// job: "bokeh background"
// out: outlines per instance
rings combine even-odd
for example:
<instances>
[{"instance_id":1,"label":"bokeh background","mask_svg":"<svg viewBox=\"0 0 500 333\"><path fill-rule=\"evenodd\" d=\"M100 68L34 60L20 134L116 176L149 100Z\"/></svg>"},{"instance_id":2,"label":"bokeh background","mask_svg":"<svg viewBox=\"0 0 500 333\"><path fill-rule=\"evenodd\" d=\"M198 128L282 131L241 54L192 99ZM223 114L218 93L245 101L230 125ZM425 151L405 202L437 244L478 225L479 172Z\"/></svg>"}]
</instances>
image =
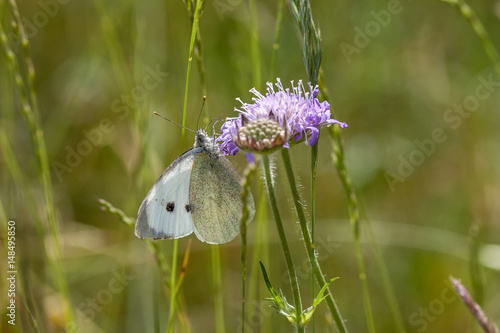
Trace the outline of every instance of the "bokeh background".
<instances>
[{"instance_id":1,"label":"bokeh background","mask_svg":"<svg viewBox=\"0 0 500 333\"><path fill-rule=\"evenodd\" d=\"M388 274L407 332L480 332L478 325L447 282L450 275L461 279L492 320L500 321L500 77L468 22L452 5L439 1L318 1L311 1L314 18L321 30L323 54L322 67L334 117L350 125L342 132L348 168L360 198L362 219L361 234L375 322L379 332L397 332L383 288L383 274ZM176 122L181 123L191 27L189 16L183 1L43 0L18 2L19 13L28 37L35 74L35 86L50 168L55 210L69 294L82 332L139 332L166 331L169 309L169 291L165 292L156 261L146 242L135 237L132 228L107 211L103 211L97 199L105 199L134 219L142 199L166 167L193 143L193 134L187 131L182 144L180 128L153 115L153 110ZM64 332L63 306L51 266L46 258L56 256L47 220L47 208L35 149L21 106L21 98L9 58L4 51L0 56L0 99L2 142L1 167L2 243L8 219L16 221L16 247L18 270L18 310L16 327L6 324L6 246L1 247L1 331L6 332ZM261 77L255 78L250 46L251 32L249 2L241 0L206 0L199 25L206 92L200 83L200 69L193 59L187 107L187 127L204 126L210 118L235 116L236 97L250 103L252 86L264 90L266 81L307 81L300 34L287 2L284 6L275 73L271 69L278 1L256 1ZM327 130L322 131L319 150L316 239L319 259L327 277L341 277L330 286L351 333L367 331L346 199L331 156L332 146ZM181 313L176 319L176 331L216 332L213 256L220 252L224 328L218 331L234 332L241 328L240 237L215 249L191 236L179 241L178 263L183 261L188 239L192 239L189 261L180 296ZM257 232L256 220L249 225L248 272L252 290L245 320L248 332L289 332L293 327L262 300L267 294L256 263L263 260L273 284L292 300L285 267L273 220L264 203L260 212L263 228ZM305 254L280 158L275 159L276 185L305 305L311 305L311 283ZM496 47L500 47L500 1L487 0L470 2ZM301 181L305 210L310 208L310 148L300 144L291 150L295 171ZM7 0L0 1L1 24L26 80L22 43L10 25L11 11ZM316 311L316 332L335 332L324 303ZM156 242L170 264L172 255L172 240ZM230 159L241 172L247 163L240 153ZM253 195L260 201L260 177L254 178ZM208 96L200 124L196 124L204 93ZM45 227L45 238L37 230L36 220ZM6 153L6 146L12 147L14 158ZM12 171L14 161L19 167L19 175Z\"/></svg>"}]
</instances>

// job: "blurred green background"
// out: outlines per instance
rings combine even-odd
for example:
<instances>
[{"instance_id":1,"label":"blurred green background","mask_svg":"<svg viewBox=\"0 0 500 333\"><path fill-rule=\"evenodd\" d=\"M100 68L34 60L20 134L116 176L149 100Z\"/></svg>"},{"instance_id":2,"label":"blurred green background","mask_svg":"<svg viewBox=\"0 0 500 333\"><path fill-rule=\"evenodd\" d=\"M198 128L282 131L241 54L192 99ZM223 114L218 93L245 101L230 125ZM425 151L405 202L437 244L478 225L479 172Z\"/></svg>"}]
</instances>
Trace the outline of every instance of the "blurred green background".
<instances>
[{"instance_id":1,"label":"blurred green background","mask_svg":"<svg viewBox=\"0 0 500 333\"><path fill-rule=\"evenodd\" d=\"M315 1L311 2L315 22L321 28L324 77L334 117L350 125L342 132L348 168L361 200L361 235L376 326L379 332L397 332L383 290L381 274L373 251L382 253L407 332L480 332L478 325L447 282L449 274L461 279L492 320L500 322L500 78L466 19L451 5L438 1ZM154 256L144 241L136 238L132 228L101 208L97 198L106 199L134 219L143 198L164 169L194 141L189 131L181 148L181 129L152 115L153 110L181 123L191 27L188 13L183 1L112 1L42 0L18 2L19 14L27 34L36 75L35 85L50 167L57 222L70 297L82 332L152 332L159 321L161 332L167 329L169 292L164 293ZM3 142L1 158L2 240L8 219L16 221L16 243L19 301L16 327L6 324L6 246L1 246L2 284L0 329L4 332L36 331L29 318L33 316L42 332L64 332L63 308L53 273L41 248L44 242L49 256L54 257L54 240L48 230L46 203L31 134L21 110L21 100L8 56L0 54L0 117ZM251 57L249 3L242 0L207 0L199 23L207 98L200 127L212 118L235 116L236 98L251 102L250 88L258 86L263 93L266 81L276 82L270 71L278 1L257 1L259 54L262 68L260 82L254 82ZM319 149L316 240L319 259L327 277L341 277L330 286L351 333L367 330L345 195L331 157L332 145L324 128ZM264 262L275 288L281 288L291 302L286 270L272 217L268 214L264 232L256 233L256 220L249 225L248 271L253 274L247 283L259 286L259 292L249 296L246 323L249 332L289 332L293 327L261 299L267 296L260 273L251 270L259 259ZM177 331L216 332L211 247L192 235L179 241L178 262L182 262L188 239L193 240L181 297L181 309L176 325ZM220 246L225 331L234 332L241 327L240 238ZM275 159L276 186L305 306L311 305L311 284L307 262L280 157ZM301 36L289 7L285 2L275 73L287 88L290 80L308 80L303 64ZM500 43L500 0L470 2L497 47ZM295 171L300 180L306 211L310 208L310 148L300 144L291 151ZM193 60L187 108L187 127L195 129L203 94L197 62ZM10 25L11 11L7 1L0 1L1 24L23 72L26 68L20 40ZM326 304L321 304L316 313L316 332L335 332L327 317ZM10 144L22 175L14 178L4 143ZM157 242L170 264L172 253L172 240ZM240 172L247 165L243 155L229 158ZM34 224L40 219L47 230L43 239ZM256 243L265 243L259 257L252 255ZM254 178L254 195L258 200L260 177ZM35 206L26 204L32 196Z\"/></svg>"}]
</instances>

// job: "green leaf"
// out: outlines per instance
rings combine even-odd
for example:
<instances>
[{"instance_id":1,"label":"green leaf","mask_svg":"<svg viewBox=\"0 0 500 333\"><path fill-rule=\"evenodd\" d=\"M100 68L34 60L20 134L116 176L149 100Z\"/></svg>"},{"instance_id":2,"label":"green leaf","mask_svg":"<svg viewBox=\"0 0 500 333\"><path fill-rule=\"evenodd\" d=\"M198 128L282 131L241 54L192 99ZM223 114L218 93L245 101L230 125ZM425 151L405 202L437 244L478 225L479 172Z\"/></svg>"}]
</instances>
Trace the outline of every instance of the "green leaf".
<instances>
[{"instance_id":1,"label":"green leaf","mask_svg":"<svg viewBox=\"0 0 500 333\"><path fill-rule=\"evenodd\" d=\"M268 290L269 290L271 297L269 298L264 298L264 299L272 302L271 307L277 309L279 313L285 316L293 325L297 326L297 316L296 312L295 307L288 303L286 299L281 290L279 290L279 294L275 291L271 284L264 266L261 261L259 262L261 267L262 273Z\"/></svg>"},{"instance_id":2,"label":"green leaf","mask_svg":"<svg viewBox=\"0 0 500 333\"><path fill-rule=\"evenodd\" d=\"M300 319L299 323L302 327L306 326L311 319L314 312L316 308L327 296L327 295L323 296L323 295L327 288L329 284L339 278L333 278L326 282L325 284L319 292L313 302L313 305L307 309L304 310L300 317Z\"/></svg>"}]
</instances>

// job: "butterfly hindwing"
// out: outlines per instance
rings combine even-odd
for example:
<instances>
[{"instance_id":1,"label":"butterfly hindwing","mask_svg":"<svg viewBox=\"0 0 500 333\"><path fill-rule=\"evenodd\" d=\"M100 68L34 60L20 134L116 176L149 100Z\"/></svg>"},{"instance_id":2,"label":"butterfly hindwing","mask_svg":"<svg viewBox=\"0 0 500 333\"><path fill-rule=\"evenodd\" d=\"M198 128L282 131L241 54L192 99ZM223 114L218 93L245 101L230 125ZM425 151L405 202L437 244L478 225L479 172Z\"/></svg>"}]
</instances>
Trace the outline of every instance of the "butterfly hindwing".
<instances>
[{"instance_id":1,"label":"butterfly hindwing","mask_svg":"<svg viewBox=\"0 0 500 333\"><path fill-rule=\"evenodd\" d=\"M192 169L189 190L189 200L192 207L192 217L195 235L202 241L212 244L219 244L228 242L234 239L240 233L240 222L242 210L240 175L226 157L222 156L215 157L205 152L201 152L195 158ZM249 199L250 211L249 222L253 219L255 212L253 197L250 195Z\"/></svg>"},{"instance_id":2,"label":"butterfly hindwing","mask_svg":"<svg viewBox=\"0 0 500 333\"><path fill-rule=\"evenodd\" d=\"M165 171L153 186L140 206L135 230L135 234L140 238L160 239L173 238L178 238L186 236L193 232L193 221L191 217L191 208L189 202L189 187L193 163L196 157L202 150L201 148L195 148L187 151L174 161Z\"/></svg>"}]
</instances>

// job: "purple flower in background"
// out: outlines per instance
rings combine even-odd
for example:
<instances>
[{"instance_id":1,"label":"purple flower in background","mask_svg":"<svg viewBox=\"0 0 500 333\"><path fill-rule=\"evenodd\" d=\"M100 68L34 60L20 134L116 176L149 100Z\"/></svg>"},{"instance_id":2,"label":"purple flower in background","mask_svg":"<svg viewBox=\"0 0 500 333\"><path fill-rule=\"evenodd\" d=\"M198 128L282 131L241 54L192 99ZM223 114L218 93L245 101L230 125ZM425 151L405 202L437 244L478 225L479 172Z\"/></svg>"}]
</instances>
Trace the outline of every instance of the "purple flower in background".
<instances>
[{"instance_id":1,"label":"purple flower in background","mask_svg":"<svg viewBox=\"0 0 500 333\"><path fill-rule=\"evenodd\" d=\"M300 80L296 87L291 81L292 91L288 88L284 89L279 77L276 84L278 91L275 91L272 83L267 82L267 95L263 95L254 88L249 91L256 96L252 98L253 104L244 103L238 98L242 105L241 110L234 108L241 114L236 118L228 118L221 128L221 134L217 141L221 141L220 150L227 154L236 154L240 148L248 152L270 152L282 147L289 148L290 144L304 140L306 144L312 146L316 144L320 127L338 124L343 128L347 128L346 124L331 118L330 106L327 101L320 102L316 97L319 91L316 87L312 87L310 83L308 93Z\"/></svg>"}]
</instances>

